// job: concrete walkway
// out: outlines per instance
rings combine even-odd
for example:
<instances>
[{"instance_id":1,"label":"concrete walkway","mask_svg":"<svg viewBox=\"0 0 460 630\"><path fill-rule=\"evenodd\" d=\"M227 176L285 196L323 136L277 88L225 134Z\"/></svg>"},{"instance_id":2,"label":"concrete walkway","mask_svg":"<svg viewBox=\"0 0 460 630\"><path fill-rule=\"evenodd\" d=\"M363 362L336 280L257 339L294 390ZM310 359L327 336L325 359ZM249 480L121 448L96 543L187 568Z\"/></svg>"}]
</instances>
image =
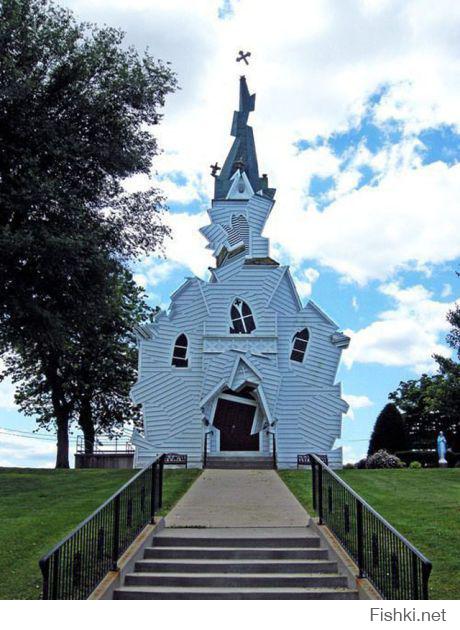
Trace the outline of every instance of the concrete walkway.
<instances>
[{"instance_id":1,"label":"concrete walkway","mask_svg":"<svg viewBox=\"0 0 460 630\"><path fill-rule=\"evenodd\" d=\"M203 472L166 518L166 527L206 527L211 528L224 527L305 527L310 517L274 470L232 470L208 469Z\"/></svg>"}]
</instances>

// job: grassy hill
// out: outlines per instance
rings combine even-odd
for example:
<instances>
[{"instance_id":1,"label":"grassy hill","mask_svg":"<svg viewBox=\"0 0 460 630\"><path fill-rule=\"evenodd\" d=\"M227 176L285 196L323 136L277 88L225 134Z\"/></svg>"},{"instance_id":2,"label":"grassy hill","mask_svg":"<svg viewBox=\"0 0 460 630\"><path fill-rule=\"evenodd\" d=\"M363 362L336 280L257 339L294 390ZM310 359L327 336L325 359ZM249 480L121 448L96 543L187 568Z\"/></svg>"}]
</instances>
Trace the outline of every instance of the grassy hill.
<instances>
[{"instance_id":1,"label":"grassy hill","mask_svg":"<svg viewBox=\"0 0 460 630\"><path fill-rule=\"evenodd\" d=\"M430 599L460 599L460 469L426 469L416 470L404 469L402 470L340 470L340 476L402 534L432 561L433 569L430 580ZM280 471L281 477L309 512L313 515L311 495L311 472L305 471Z\"/></svg>"},{"instance_id":2,"label":"grassy hill","mask_svg":"<svg viewBox=\"0 0 460 630\"><path fill-rule=\"evenodd\" d=\"M41 592L41 576L38 565L39 558L76 526L133 475L137 471L129 470L64 470L0 468L0 599L37 599ZM198 474L197 470L174 469L165 471L163 500L164 504L162 512L166 513L185 491Z\"/></svg>"}]
</instances>

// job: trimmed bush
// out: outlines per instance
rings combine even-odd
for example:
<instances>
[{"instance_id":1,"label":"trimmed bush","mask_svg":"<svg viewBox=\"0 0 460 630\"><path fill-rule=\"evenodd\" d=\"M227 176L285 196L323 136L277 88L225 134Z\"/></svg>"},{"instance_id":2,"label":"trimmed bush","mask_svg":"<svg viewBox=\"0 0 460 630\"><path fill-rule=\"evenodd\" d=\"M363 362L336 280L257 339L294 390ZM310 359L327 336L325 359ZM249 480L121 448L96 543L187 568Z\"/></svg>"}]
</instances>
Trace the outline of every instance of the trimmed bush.
<instances>
[{"instance_id":1,"label":"trimmed bush","mask_svg":"<svg viewBox=\"0 0 460 630\"><path fill-rule=\"evenodd\" d=\"M409 466L414 461L419 461L423 467L438 467L438 455L435 449L423 450L399 451L394 454ZM460 461L460 453L455 452L448 450L446 454L446 458L449 467L455 467Z\"/></svg>"},{"instance_id":2,"label":"trimmed bush","mask_svg":"<svg viewBox=\"0 0 460 630\"><path fill-rule=\"evenodd\" d=\"M388 403L382 410L376 420L375 425L370 440L368 452L368 456L371 456L380 450L384 450L390 453L394 453L398 450L405 450L409 447L406 429L402 415L396 406L392 403Z\"/></svg>"},{"instance_id":3,"label":"trimmed bush","mask_svg":"<svg viewBox=\"0 0 460 630\"><path fill-rule=\"evenodd\" d=\"M354 469L355 467L356 466L352 463L346 463L343 467L343 469Z\"/></svg>"},{"instance_id":4,"label":"trimmed bush","mask_svg":"<svg viewBox=\"0 0 460 630\"><path fill-rule=\"evenodd\" d=\"M422 467L436 467L438 463L438 458L437 454L435 450L413 450L409 451L403 451L395 453L397 456L409 466L413 461L417 461L421 463Z\"/></svg>"},{"instance_id":5,"label":"trimmed bush","mask_svg":"<svg viewBox=\"0 0 460 630\"><path fill-rule=\"evenodd\" d=\"M367 458L367 468L373 469L392 468L403 468L403 463L397 456L393 455L382 449Z\"/></svg>"},{"instance_id":6,"label":"trimmed bush","mask_svg":"<svg viewBox=\"0 0 460 630\"><path fill-rule=\"evenodd\" d=\"M415 460L411 462L409 466L410 469L420 469L422 468L422 464L418 461Z\"/></svg>"}]
</instances>

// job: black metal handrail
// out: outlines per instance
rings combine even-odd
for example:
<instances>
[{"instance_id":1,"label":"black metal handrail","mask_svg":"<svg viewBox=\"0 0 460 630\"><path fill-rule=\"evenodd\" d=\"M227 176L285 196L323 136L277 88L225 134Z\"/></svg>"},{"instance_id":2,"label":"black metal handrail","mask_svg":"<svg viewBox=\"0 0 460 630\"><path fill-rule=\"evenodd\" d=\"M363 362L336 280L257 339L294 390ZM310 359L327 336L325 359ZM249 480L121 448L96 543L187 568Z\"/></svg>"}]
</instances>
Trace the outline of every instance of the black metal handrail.
<instances>
[{"instance_id":1,"label":"black metal handrail","mask_svg":"<svg viewBox=\"0 0 460 630\"><path fill-rule=\"evenodd\" d=\"M274 469L277 469L277 456L276 443L276 439L275 432L273 432L271 433L272 437L272 449L273 465Z\"/></svg>"},{"instance_id":2,"label":"black metal handrail","mask_svg":"<svg viewBox=\"0 0 460 630\"><path fill-rule=\"evenodd\" d=\"M357 564L360 578L366 577L384 598L399 600L428 599L428 582L432 567L432 563L322 461L318 456L311 454L313 502L314 509L318 515L318 523L326 525Z\"/></svg>"},{"instance_id":3,"label":"black metal handrail","mask_svg":"<svg viewBox=\"0 0 460 630\"><path fill-rule=\"evenodd\" d=\"M118 438L114 438L113 440L100 440L96 439L94 442L92 454L134 454L135 449L131 442L126 441L119 444ZM84 435L77 436L76 451L77 454L86 454L85 441Z\"/></svg>"},{"instance_id":4,"label":"black metal handrail","mask_svg":"<svg viewBox=\"0 0 460 630\"><path fill-rule=\"evenodd\" d=\"M203 458L203 468L206 468L207 464L207 460L208 440L208 432L205 432L204 435L204 439Z\"/></svg>"},{"instance_id":5,"label":"black metal handrail","mask_svg":"<svg viewBox=\"0 0 460 630\"><path fill-rule=\"evenodd\" d=\"M42 599L59 600L77 600L86 599L109 571L118 569L118 560L141 531L149 522L153 523L155 514L162 504L164 454L140 471L40 560L39 564L43 578Z\"/></svg>"}]
</instances>

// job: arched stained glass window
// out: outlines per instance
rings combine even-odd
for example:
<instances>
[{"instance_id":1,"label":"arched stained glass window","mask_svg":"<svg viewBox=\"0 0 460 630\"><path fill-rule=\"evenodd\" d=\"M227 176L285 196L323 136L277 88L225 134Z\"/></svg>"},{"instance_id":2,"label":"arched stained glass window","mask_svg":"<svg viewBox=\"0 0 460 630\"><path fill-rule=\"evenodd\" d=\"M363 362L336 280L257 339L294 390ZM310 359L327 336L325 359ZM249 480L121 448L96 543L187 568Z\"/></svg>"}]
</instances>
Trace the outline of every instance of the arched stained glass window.
<instances>
[{"instance_id":1,"label":"arched stained glass window","mask_svg":"<svg viewBox=\"0 0 460 630\"><path fill-rule=\"evenodd\" d=\"M230 334L249 334L254 331L256 327L251 310L247 304L242 299L236 298L231 307L231 317L232 325L230 329Z\"/></svg>"},{"instance_id":2,"label":"arched stained glass window","mask_svg":"<svg viewBox=\"0 0 460 630\"><path fill-rule=\"evenodd\" d=\"M303 329L295 334L292 340L292 348L291 352L290 359L297 362L302 363L304 359L308 343L309 337L309 332L307 328Z\"/></svg>"},{"instance_id":3,"label":"arched stained glass window","mask_svg":"<svg viewBox=\"0 0 460 630\"><path fill-rule=\"evenodd\" d=\"M175 342L172 359L172 365L176 367L183 368L188 367L188 340L185 334L180 334L177 338Z\"/></svg>"}]
</instances>

